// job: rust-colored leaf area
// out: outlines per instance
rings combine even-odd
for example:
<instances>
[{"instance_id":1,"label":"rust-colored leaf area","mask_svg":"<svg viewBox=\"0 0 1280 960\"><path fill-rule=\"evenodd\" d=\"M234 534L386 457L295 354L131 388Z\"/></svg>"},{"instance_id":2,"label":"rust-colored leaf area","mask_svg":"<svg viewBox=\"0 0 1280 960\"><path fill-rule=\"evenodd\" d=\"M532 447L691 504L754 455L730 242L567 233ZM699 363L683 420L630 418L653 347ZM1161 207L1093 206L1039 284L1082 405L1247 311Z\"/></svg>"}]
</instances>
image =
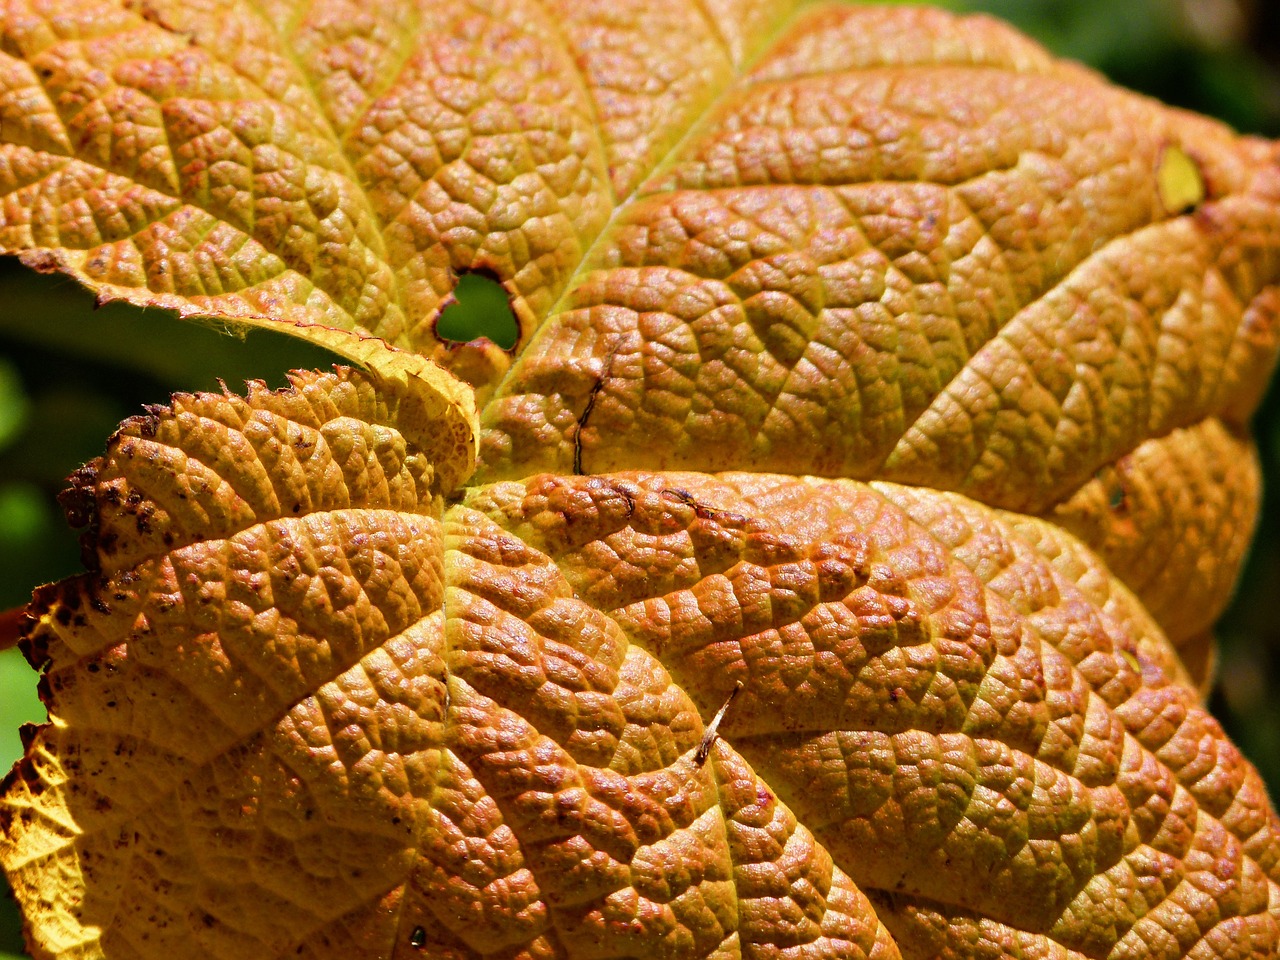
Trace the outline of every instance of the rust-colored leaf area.
<instances>
[{"instance_id":1,"label":"rust-colored leaf area","mask_svg":"<svg viewBox=\"0 0 1280 960\"><path fill-rule=\"evenodd\" d=\"M50 711L0 795L0 854L37 960L697 960L1075 960L1280 958L1280 826L1259 777L1202 707L1215 621L1232 590L1258 509L1259 477L1248 428L1280 341L1280 148L1112 87L993 21L922 10L754 1L0 0L0 251L75 277L103 296L233 324L273 326L335 349L361 367L294 373L287 389L183 395L126 422L62 498L83 539L87 573L36 592L22 639ZM439 336L436 323L464 272L495 278L509 296L519 336L511 349Z\"/></svg>"},{"instance_id":2,"label":"rust-colored leaf area","mask_svg":"<svg viewBox=\"0 0 1280 960\"><path fill-rule=\"evenodd\" d=\"M404 874L412 859L411 785L430 761L424 752L442 719L441 606L443 595L441 503L435 468L395 424L404 404L375 377L346 373L299 377L286 392L189 396L124 425L103 458L82 470L66 497L72 517L91 520L85 543L95 572L41 590L32 605L28 656L45 667L44 692L53 722L34 733L27 755L7 781L5 863L18 896L46 904L45 952L113 955L146 949L188 954L182 944L204 930L212 956L251 942L268 951L314 923L319 903L378 899Z\"/></svg>"}]
</instances>

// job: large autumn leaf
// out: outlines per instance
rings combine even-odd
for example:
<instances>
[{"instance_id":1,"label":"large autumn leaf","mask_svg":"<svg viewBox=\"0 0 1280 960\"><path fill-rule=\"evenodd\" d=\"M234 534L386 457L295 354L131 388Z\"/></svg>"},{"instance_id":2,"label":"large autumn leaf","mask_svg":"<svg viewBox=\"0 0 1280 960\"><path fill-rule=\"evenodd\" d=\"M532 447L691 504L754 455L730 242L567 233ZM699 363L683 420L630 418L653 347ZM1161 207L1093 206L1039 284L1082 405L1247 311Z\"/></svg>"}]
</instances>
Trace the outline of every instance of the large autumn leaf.
<instances>
[{"instance_id":1,"label":"large autumn leaf","mask_svg":"<svg viewBox=\"0 0 1280 960\"><path fill-rule=\"evenodd\" d=\"M1246 425L1275 357L1280 316L1280 148L1117 90L993 22L916 9L812 8L745 0L490 3L5 0L0 30L0 247L112 297L221 321L278 326L336 349L367 369L298 373L286 391L184 396L126 423L65 496L72 522L85 526L86 575L38 591L25 642L51 712L6 785L0 853L38 957L816 958L820 957L1280 957L1280 826L1256 774L1197 702L1212 652L1210 629L1233 583L1257 507L1258 479ZM515 348L441 340L435 324L463 271L495 276L508 291L520 329Z\"/></svg>"}]
</instances>

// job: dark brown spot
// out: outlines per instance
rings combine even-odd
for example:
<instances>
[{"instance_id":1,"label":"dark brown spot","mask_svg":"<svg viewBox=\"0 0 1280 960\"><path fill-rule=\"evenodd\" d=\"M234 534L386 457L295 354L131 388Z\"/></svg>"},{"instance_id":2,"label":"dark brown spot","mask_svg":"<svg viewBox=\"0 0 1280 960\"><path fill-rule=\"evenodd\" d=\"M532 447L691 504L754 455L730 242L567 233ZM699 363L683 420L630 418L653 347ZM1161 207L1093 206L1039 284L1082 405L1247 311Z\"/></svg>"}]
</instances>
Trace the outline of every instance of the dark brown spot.
<instances>
[{"instance_id":1,"label":"dark brown spot","mask_svg":"<svg viewBox=\"0 0 1280 960\"><path fill-rule=\"evenodd\" d=\"M19 728L19 736L24 751L29 749L40 726L33 723L23 723Z\"/></svg>"},{"instance_id":2,"label":"dark brown spot","mask_svg":"<svg viewBox=\"0 0 1280 960\"><path fill-rule=\"evenodd\" d=\"M46 250L34 250L21 255L20 260L27 266L40 273L53 273L59 270L59 258L51 252Z\"/></svg>"}]
</instances>

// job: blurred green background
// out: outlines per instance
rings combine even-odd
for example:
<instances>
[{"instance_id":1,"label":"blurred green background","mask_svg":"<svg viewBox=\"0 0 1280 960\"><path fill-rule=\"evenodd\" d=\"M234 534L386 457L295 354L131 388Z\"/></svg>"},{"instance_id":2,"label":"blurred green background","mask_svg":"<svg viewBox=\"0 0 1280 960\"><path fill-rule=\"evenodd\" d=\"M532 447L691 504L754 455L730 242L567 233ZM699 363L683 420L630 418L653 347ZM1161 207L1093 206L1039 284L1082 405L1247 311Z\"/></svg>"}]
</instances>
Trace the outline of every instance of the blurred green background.
<instances>
[{"instance_id":1,"label":"blurred green background","mask_svg":"<svg viewBox=\"0 0 1280 960\"><path fill-rule=\"evenodd\" d=\"M0 611L25 604L33 587L79 570L77 537L63 523L55 498L68 472L100 453L114 426L145 403L163 402L173 390L215 389L219 377L235 390L249 377L281 385L285 369L327 365L329 354L283 336L257 331L240 340L209 327L180 323L163 313L114 305L94 311L91 297L68 280L31 274L12 260L0 258ZM984 10L1006 18L1059 53L1088 62L1124 85L1223 119L1239 129L1280 138L1280 5L1268 0L960 0L947 5L954 9ZM1280 389L1272 389L1256 423L1268 481L1266 501L1257 540L1234 605L1221 623L1222 654L1211 705L1233 737L1259 767L1275 795L1280 795L1280 700L1269 693L1280 686ZM15 650L0 652L0 770L6 770L20 752L18 725L45 719L34 693L35 676ZM459 334L494 316L493 286L472 277L460 291L449 320ZM0 960L13 960L23 954L16 911L8 897L0 896Z\"/></svg>"}]
</instances>

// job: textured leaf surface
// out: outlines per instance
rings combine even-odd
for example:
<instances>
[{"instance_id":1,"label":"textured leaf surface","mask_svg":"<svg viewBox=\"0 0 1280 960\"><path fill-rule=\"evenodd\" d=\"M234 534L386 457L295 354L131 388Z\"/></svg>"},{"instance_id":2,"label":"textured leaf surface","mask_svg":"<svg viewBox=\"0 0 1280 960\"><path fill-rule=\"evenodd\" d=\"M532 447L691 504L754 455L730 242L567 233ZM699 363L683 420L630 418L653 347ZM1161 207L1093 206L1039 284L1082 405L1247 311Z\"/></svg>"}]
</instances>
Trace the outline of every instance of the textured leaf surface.
<instances>
[{"instance_id":1,"label":"textured leaf surface","mask_svg":"<svg viewBox=\"0 0 1280 960\"><path fill-rule=\"evenodd\" d=\"M25 648L42 668L50 716L5 784L0 851L38 957L286 957L592 958L1267 957L1280 955L1278 823L1257 776L1198 703L1212 660L1211 628L1233 585L1257 509L1258 474L1246 426L1275 358L1280 314L1280 149L1116 89L993 22L917 9L811 8L746 0L490 3L6 0L0 7L0 248L120 299L226 321L286 326L368 368L296 375L287 391L183 396L126 423L65 496L90 572L37 593ZM508 291L520 329L514 350L439 339L434 324L462 271L494 275Z\"/></svg>"}]
</instances>

